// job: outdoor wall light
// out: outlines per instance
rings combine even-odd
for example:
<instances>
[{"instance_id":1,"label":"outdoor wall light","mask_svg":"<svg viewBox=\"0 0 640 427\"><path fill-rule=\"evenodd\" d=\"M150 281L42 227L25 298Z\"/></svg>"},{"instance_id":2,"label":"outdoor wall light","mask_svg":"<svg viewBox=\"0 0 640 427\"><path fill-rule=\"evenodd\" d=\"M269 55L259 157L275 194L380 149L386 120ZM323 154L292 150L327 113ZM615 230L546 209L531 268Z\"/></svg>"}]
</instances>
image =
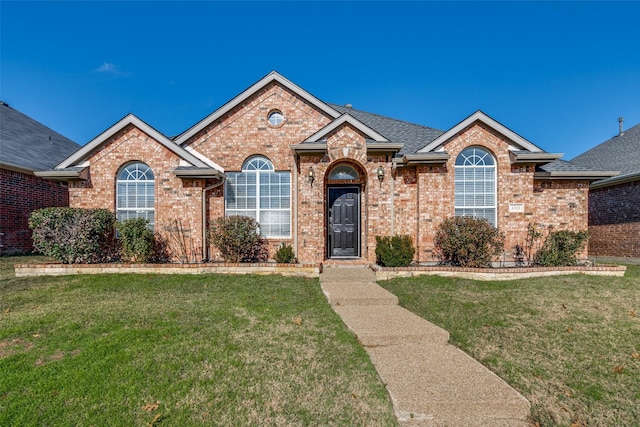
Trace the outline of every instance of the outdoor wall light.
<instances>
[{"instance_id":1,"label":"outdoor wall light","mask_svg":"<svg viewBox=\"0 0 640 427\"><path fill-rule=\"evenodd\" d=\"M310 167L309 173L308 176L309 184L312 185L315 179L315 174L313 168L314 167Z\"/></svg>"},{"instance_id":2,"label":"outdoor wall light","mask_svg":"<svg viewBox=\"0 0 640 427\"><path fill-rule=\"evenodd\" d=\"M380 182L381 182L384 180L384 176L385 174L383 166L379 166L376 171L377 177Z\"/></svg>"}]
</instances>

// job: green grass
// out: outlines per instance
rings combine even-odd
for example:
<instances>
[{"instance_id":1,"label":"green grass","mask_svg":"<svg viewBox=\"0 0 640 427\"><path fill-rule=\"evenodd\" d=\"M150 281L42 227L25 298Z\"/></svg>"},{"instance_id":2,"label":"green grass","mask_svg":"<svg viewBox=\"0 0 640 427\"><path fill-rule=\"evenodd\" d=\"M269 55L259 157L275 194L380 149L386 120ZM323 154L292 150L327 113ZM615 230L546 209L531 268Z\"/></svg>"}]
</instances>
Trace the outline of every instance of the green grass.
<instances>
[{"instance_id":1,"label":"green grass","mask_svg":"<svg viewBox=\"0 0 640 427\"><path fill-rule=\"evenodd\" d=\"M430 277L391 280L379 283L398 296L402 306L449 331L452 342L494 371L531 401L533 420L543 426L640 426L640 302L640 266L629 266L625 277L609 277L578 275L549 277L505 282L484 282L461 279Z\"/></svg>"},{"instance_id":2,"label":"green grass","mask_svg":"<svg viewBox=\"0 0 640 427\"><path fill-rule=\"evenodd\" d=\"M114 275L14 278L12 263L35 261L36 258L0 258L0 426L37 426L97 425L104 426L287 425L396 425L389 398L367 355L326 302L317 280L264 276L183 275Z\"/></svg>"}]
</instances>

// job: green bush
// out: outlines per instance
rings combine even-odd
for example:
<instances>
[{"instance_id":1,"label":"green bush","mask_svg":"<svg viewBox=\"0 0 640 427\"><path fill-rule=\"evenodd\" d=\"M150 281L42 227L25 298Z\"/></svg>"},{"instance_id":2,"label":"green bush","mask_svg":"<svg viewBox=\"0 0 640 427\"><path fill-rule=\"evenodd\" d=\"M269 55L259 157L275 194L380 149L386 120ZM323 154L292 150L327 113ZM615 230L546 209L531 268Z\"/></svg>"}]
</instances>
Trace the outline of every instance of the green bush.
<instances>
[{"instance_id":1,"label":"green bush","mask_svg":"<svg viewBox=\"0 0 640 427\"><path fill-rule=\"evenodd\" d=\"M486 267L491 265L492 259L504 250L504 236L485 219L463 216L458 216L447 219L440 224L436 233L434 241L437 256L442 263L458 266L469 267Z\"/></svg>"},{"instance_id":2,"label":"green bush","mask_svg":"<svg viewBox=\"0 0 640 427\"><path fill-rule=\"evenodd\" d=\"M295 263L297 260L292 246L286 243L282 243L276 252L274 258L277 263Z\"/></svg>"},{"instance_id":3,"label":"green bush","mask_svg":"<svg viewBox=\"0 0 640 427\"><path fill-rule=\"evenodd\" d=\"M117 255L116 242L114 236L115 215L110 211L105 209L87 209L56 207L36 210L29 216L29 225L33 232L33 243L36 250L65 264L80 263L92 263L112 261Z\"/></svg>"},{"instance_id":4,"label":"green bush","mask_svg":"<svg viewBox=\"0 0 640 427\"><path fill-rule=\"evenodd\" d=\"M584 248L588 239L588 232L584 231L580 232L565 230L550 232L545 241L542 247L536 254L534 260L534 264L545 266L568 266L577 264L577 253Z\"/></svg>"},{"instance_id":5,"label":"green bush","mask_svg":"<svg viewBox=\"0 0 640 427\"><path fill-rule=\"evenodd\" d=\"M144 218L130 218L123 221L117 222L116 227L121 249L121 259L126 262L143 263L149 262L153 257L155 249L155 242L154 233L148 227L149 221Z\"/></svg>"},{"instance_id":6,"label":"green bush","mask_svg":"<svg viewBox=\"0 0 640 427\"><path fill-rule=\"evenodd\" d=\"M227 262L256 262L265 261L268 257L268 250L266 246L266 241L262 239L259 233L259 224L255 219L245 216L231 216L229 217L219 217L214 220L209 229L209 240L220 252L223 259Z\"/></svg>"},{"instance_id":7,"label":"green bush","mask_svg":"<svg viewBox=\"0 0 640 427\"><path fill-rule=\"evenodd\" d=\"M376 262L380 265L388 267L406 267L412 262L415 252L415 251L411 237L407 235L397 235L393 236L376 236L376 247L375 251L376 257Z\"/></svg>"}]
</instances>

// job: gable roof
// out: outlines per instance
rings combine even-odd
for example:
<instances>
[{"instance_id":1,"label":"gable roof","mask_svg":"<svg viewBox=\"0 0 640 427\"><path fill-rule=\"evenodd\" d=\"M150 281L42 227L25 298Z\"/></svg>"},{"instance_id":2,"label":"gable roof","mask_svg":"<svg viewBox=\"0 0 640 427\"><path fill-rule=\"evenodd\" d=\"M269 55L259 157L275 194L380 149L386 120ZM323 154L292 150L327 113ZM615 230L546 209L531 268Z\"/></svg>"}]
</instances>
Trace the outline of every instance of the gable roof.
<instances>
[{"instance_id":1,"label":"gable roof","mask_svg":"<svg viewBox=\"0 0 640 427\"><path fill-rule=\"evenodd\" d=\"M235 108L258 91L274 81L281 85L297 95L334 119L340 116L340 113L327 104L287 79L275 71L272 71L264 77L215 111L175 138L176 144L182 144L216 120Z\"/></svg>"},{"instance_id":2,"label":"gable roof","mask_svg":"<svg viewBox=\"0 0 640 427\"><path fill-rule=\"evenodd\" d=\"M640 178L640 123L619 135L615 136L571 160L571 162L595 168L615 170L620 171L620 175L610 179L596 183L596 184L615 183L625 179Z\"/></svg>"},{"instance_id":3,"label":"gable roof","mask_svg":"<svg viewBox=\"0 0 640 427\"><path fill-rule=\"evenodd\" d=\"M132 125L143 131L179 157L195 167L205 169L213 168L222 172L224 170L192 149L188 151L175 143L167 137L132 114L129 114L123 118L109 128L66 159L55 167L58 169L64 169L79 166L86 160L105 142L115 134L126 127Z\"/></svg>"},{"instance_id":4,"label":"gable roof","mask_svg":"<svg viewBox=\"0 0 640 427\"><path fill-rule=\"evenodd\" d=\"M503 125L479 110L474 113L438 137L422 148L417 152L428 152L434 150L467 127L477 121L481 122L505 136L525 150L532 152L543 152L543 150Z\"/></svg>"},{"instance_id":5,"label":"gable roof","mask_svg":"<svg viewBox=\"0 0 640 427\"><path fill-rule=\"evenodd\" d=\"M407 154L412 154L442 134L444 132L437 129L379 115L355 109L351 107L328 104L341 113L347 113L381 134L393 142L403 144L402 148L399 152L400 155Z\"/></svg>"},{"instance_id":6,"label":"gable roof","mask_svg":"<svg viewBox=\"0 0 640 427\"><path fill-rule=\"evenodd\" d=\"M29 172L52 168L80 147L77 143L7 105L0 101L0 167Z\"/></svg>"},{"instance_id":7,"label":"gable roof","mask_svg":"<svg viewBox=\"0 0 640 427\"><path fill-rule=\"evenodd\" d=\"M345 123L350 125L364 134L370 139L376 142L389 142L389 140L378 132L352 116L350 114L346 113L330 123L306 139L303 143L312 143L321 141L329 134Z\"/></svg>"}]
</instances>

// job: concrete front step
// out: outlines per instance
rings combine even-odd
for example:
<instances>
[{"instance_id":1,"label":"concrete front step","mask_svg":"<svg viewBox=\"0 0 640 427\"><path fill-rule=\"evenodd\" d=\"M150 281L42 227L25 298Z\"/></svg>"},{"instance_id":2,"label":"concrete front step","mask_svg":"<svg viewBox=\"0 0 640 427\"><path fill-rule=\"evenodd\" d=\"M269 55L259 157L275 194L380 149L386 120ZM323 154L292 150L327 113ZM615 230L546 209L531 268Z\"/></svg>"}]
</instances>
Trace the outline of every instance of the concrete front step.
<instances>
[{"instance_id":1,"label":"concrete front step","mask_svg":"<svg viewBox=\"0 0 640 427\"><path fill-rule=\"evenodd\" d=\"M427 345L447 345L449 338L449 332L398 306L355 306L333 306L334 310L338 313L346 325L366 348L399 344L407 342L418 342Z\"/></svg>"},{"instance_id":2,"label":"concrete front step","mask_svg":"<svg viewBox=\"0 0 640 427\"><path fill-rule=\"evenodd\" d=\"M333 268L324 266L320 279L321 283L343 283L347 284L360 283L376 283L376 273L367 266L355 267L337 267Z\"/></svg>"},{"instance_id":3,"label":"concrete front step","mask_svg":"<svg viewBox=\"0 0 640 427\"><path fill-rule=\"evenodd\" d=\"M398 300L396 296L372 282L368 283L356 282L343 282L321 281L321 287L330 304L334 306L368 306L391 305L398 305Z\"/></svg>"}]
</instances>

